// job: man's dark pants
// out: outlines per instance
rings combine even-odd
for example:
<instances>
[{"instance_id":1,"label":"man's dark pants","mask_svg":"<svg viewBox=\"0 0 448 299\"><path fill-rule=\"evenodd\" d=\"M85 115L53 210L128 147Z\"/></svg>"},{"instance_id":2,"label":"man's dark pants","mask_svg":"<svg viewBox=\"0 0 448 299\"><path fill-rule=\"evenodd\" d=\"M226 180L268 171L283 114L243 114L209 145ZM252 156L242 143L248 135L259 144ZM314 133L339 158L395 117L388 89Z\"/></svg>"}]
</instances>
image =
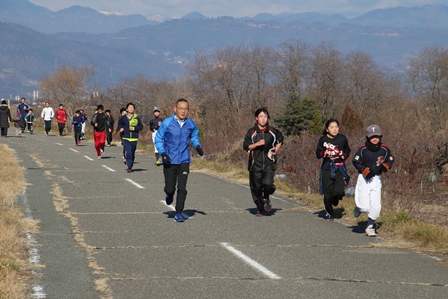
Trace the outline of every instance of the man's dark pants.
<instances>
[{"instance_id":1,"label":"man's dark pants","mask_svg":"<svg viewBox=\"0 0 448 299\"><path fill-rule=\"evenodd\" d=\"M186 188L189 171L190 163L184 163L182 164L178 164L164 165L165 188L164 189L165 193L169 196L173 196L176 190L176 182L177 184L177 188L176 207L175 205L176 212L182 212L184 209L187 192Z\"/></svg>"}]
</instances>

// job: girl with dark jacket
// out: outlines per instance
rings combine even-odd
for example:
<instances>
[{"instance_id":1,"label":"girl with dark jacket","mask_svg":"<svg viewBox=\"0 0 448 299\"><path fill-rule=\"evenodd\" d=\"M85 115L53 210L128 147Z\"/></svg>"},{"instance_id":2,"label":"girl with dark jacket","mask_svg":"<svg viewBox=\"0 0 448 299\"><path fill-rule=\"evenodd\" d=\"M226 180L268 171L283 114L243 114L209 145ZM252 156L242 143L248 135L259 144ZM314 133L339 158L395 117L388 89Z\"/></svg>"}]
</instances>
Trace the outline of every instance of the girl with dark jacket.
<instances>
[{"instance_id":1,"label":"girl with dark jacket","mask_svg":"<svg viewBox=\"0 0 448 299\"><path fill-rule=\"evenodd\" d=\"M339 133L339 122L335 119L329 119L325 125L325 129L321 138L319 139L316 150L316 156L318 159L322 158L323 160L321 168L320 181L320 193L324 196L323 200L326 213L324 218L331 221L334 217L334 211L333 206L337 206L339 202L345 195L345 186L347 185L350 178L347 173L345 162L350 154L351 150L349 146L347 138L343 135Z\"/></svg>"},{"instance_id":2,"label":"girl with dark jacket","mask_svg":"<svg viewBox=\"0 0 448 299\"><path fill-rule=\"evenodd\" d=\"M274 175L276 167L276 157L284 139L282 133L277 129L268 125L269 114L266 108L261 108L255 111L256 123L254 127L248 130L243 142L243 149L249 153L249 159L248 166L250 183L250 187L252 198L258 209L257 216L263 216L265 212L271 210L271 204L269 196L275 192L274 179Z\"/></svg>"}]
</instances>

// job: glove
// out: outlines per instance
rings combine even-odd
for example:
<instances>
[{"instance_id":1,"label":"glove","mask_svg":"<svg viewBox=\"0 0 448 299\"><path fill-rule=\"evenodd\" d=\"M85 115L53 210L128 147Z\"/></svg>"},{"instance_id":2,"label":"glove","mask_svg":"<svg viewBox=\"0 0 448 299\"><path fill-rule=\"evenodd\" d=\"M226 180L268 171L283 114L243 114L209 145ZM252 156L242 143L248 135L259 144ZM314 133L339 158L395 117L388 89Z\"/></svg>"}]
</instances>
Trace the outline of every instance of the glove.
<instances>
[{"instance_id":1,"label":"glove","mask_svg":"<svg viewBox=\"0 0 448 299\"><path fill-rule=\"evenodd\" d=\"M380 172L383 173L387 172L390 168L389 164L385 163L382 163L380 166Z\"/></svg>"},{"instance_id":2,"label":"glove","mask_svg":"<svg viewBox=\"0 0 448 299\"><path fill-rule=\"evenodd\" d=\"M161 154L162 160L164 165L170 165L171 163L170 158L166 153L162 153L164 154Z\"/></svg>"},{"instance_id":3,"label":"glove","mask_svg":"<svg viewBox=\"0 0 448 299\"><path fill-rule=\"evenodd\" d=\"M373 178L374 174L375 175L371 170L370 168L365 166L361 170L362 173L365 178L365 179L369 180L369 179Z\"/></svg>"},{"instance_id":4,"label":"glove","mask_svg":"<svg viewBox=\"0 0 448 299\"><path fill-rule=\"evenodd\" d=\"M199 156L203 156L204 155L203 150L199 145L198 147L197 145L196 150L199 155Z\"/></svg>"}]
</instances>

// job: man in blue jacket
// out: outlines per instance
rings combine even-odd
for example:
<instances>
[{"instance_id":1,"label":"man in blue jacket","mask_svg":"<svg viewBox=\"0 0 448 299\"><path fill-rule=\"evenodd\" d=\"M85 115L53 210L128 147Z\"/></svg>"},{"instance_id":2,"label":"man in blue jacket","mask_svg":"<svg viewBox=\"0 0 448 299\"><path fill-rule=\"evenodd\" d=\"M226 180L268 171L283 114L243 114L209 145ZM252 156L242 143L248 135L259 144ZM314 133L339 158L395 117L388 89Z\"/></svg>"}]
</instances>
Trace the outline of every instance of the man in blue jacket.
<instances>
[{"instance_id":1,"label":"man in blue jacket","mask_svg":"<svg viewBox=\"0 0 448 299\"><path fill-rule=\"evenodd\" d=\"M177 222L182 222L185 220L182 214L184 208L187 192L186 187L190 164L192 161L190 153L190 141L199 155L203 157L203 151L199 139L199 131L194 121L187 117L189 108L189 104L186 99L182 98L177 100L174 109L174 114L163 121L156 134L155 141L155 146L162 158L164 170L165 185L164 190L166 194L166 204L170 205L173 201L177 181L177 193L175 210L176 210L174 220Z\"/></svg>"}]
</instances>

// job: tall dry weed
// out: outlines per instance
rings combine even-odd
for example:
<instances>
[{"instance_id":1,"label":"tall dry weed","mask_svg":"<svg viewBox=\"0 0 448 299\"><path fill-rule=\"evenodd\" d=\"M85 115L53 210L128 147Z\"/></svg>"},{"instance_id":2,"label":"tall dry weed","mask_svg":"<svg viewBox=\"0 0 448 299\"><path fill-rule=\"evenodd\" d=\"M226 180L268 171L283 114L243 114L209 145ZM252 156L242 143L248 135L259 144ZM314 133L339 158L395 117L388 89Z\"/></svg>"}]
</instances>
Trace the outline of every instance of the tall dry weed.
<instances>
[{"instance_id":1,"label":"tall dry weed","mask_svg":"<svg viewBox=\"0 0 448 299\"><path fill-rule=\"evenodd\" d=\"M23 191L23 187L25 186L24 169L19 166L17 159L12 151L5 144L0 144L0 150L2 153L2 171L0 171L0 202L0 275L0 298L27 298L27 290L26 281L29 276L27 265L28 254L25 234L27 230L27 223L20 209L15 204L16 199Z\"/></svg>"}]
</instances>

